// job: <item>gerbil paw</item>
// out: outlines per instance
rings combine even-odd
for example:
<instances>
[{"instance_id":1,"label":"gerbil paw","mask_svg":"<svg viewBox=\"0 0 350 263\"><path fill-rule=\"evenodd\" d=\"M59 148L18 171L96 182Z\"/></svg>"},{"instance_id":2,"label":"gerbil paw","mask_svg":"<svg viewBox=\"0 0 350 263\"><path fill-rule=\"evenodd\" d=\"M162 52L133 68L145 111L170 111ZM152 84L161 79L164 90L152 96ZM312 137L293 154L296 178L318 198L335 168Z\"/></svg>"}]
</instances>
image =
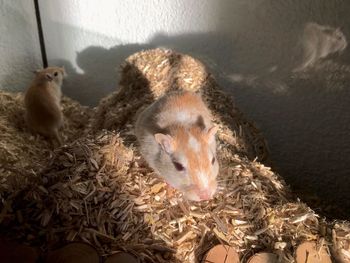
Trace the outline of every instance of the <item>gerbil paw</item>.
<instances>
[{"instance_id":1,"label":"gerbil paw","mask_svg":"<svg viewBox=\"0 0 350 263\"><path fill-rule=\"evenodd\" d=\"M168 199L170 199L174 197L175 197L176 193L176 190L168 184L166 186L166 195Z\"/></svg>"}]
</instances>

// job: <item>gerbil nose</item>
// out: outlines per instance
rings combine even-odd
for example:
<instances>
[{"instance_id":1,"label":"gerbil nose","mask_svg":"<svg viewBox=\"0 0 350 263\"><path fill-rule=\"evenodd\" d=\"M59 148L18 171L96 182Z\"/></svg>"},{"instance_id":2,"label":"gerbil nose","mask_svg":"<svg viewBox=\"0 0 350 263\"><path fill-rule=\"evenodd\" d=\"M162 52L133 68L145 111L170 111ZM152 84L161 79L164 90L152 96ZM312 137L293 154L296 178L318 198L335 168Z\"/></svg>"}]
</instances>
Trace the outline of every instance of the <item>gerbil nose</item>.
<instances>
[{"instance_id":1,"label":"gerbil nose","mask_svg":"<svg viewBox=\"0 0 350 263\"><path fill-rule=\"evenodd\" d=\"M211 199L212 195L212 191L211 191L208 189L204 190L203 190L198 193L199 198L202 200L207 200Z\"/></svg>"}]
</instances>

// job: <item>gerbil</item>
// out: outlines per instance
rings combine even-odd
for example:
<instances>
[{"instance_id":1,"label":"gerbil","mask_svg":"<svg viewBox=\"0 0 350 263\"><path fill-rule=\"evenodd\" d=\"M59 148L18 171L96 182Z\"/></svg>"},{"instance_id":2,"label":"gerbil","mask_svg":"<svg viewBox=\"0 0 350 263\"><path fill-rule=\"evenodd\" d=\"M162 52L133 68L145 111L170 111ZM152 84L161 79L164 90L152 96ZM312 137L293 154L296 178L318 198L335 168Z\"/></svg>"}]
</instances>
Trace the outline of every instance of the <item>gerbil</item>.
<instances>
[{"instance_id":1,"label":"gerbil","mask_svg":"<svg viewBox=\"0 0 350 263\"><path fill-rule=\"evenodd\" d=\"M53 140L55 140L60 144L62 144L62 140L59 133L59 129L62 125L63 121L63 115L61 109L61 97L62 95L61 88L63 80L66 74L64 68L58 67L49 67L44 69L35 71L35 77L25 95L26 119L28 125L30 129L50 139L53 144Z\"/></svg>"},{"instance_id":2,"label":"gerbil","mask_svg":"<svg viewBox=\"0 0 350 263\"><path fill-rule=\"evenodd\" d=\"M211 199L215 193L217 188L217 182L216 180L219 169L219 165L216 156L216 136L217 128L211 123L211 114L199 95L186 91L179 91L167 94L156 101L145 109L138 117L135 127L135 132L140 145L140 149L141 153L150 166L172 187L181 191L187 199L197 201Z\"/></svg>"},{"instance_id":3,"label":"gerbil","mask_svg":"<svg viewBox=\"0 0 350 263\"><path fill-rule=\"evenodd\" d=\"M327 57L328 55L343 51L347 46L347 41L345 36L339 28L335 28L310 22L305 25L303 33L300 42L302 48L303 56L303 62L293 71L295 72L303 70L311 66L320 59Z\"/></svg>"}]
</instances>

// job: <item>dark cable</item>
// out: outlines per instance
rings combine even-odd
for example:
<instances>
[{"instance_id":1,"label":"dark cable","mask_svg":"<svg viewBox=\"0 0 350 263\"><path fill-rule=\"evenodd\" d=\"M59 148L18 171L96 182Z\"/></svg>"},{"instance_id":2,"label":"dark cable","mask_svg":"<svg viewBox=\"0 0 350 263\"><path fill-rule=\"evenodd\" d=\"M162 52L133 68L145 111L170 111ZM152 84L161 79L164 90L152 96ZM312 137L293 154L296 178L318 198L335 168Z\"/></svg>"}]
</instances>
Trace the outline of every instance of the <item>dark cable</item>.
<instances>
[{"instance_id":1,"label":"dark cable","mask_svg":"<svg viewBox=\"0 0 350 263\"><path fill-rule=\"evenodd\" d=\"M38 1L40 0L34 0L35 10L37 23L39 40L40 44L41 52L43 66L45 69L48 65L47 57L46 52L44 37L42 27L41 19L40 14L39 3Z\"/></svg>"}]
</instances>

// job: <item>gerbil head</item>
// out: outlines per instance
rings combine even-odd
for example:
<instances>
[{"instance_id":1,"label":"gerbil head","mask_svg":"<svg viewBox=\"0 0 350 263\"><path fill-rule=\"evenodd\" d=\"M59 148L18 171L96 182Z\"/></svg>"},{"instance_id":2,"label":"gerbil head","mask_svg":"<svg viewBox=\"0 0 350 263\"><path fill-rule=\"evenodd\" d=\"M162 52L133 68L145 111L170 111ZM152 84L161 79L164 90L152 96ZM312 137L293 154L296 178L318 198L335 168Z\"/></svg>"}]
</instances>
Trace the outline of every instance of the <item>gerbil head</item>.
<instances>
[{"instance_id":1,"label":"gerbil head","mask_svg":"<svg viewBox=\"0 0 350 263\"><path fill-rule=\"evenodd\" d=\"M169 128L169 133L158 133L153 135L160 148L160 155L156 164L161 176L163 176L169 185L181 191L187 199L195 201L207 200L212 198L216 191L217 187L217 183L216 179L219 171L219 166L216 154L216 143L215 136L217 129L216 127L204 128L199 126L195 126L190 128L185 128L181 126Z\"/></svg>"},{"instance_id":2,"label":"gerbil head","mask_svg":"<svg viewBox=\"0 0 350 263\"><path fill-rule=\"evenodd\" d=\"M340 28L333 28L325 27L322 31L326 34L328 43L330 49L330 53L338 52L342 52L347 46L347 41L345 36L341 30Z\"/></svg>"},{"instance_id":3,"label":"gerbil head","mask_svg":"<svg viewBox=\"0 0 350 263\"><path fill-rule=\"evenodd\" d=\"M52 82L56 83L57 85L61 86L64 78L67 75L65 70L64 67L49 67L47 68L34 71L35 75L36 73L36 78L38 78L41 80Z\"/></svg>"}]
</instances>

